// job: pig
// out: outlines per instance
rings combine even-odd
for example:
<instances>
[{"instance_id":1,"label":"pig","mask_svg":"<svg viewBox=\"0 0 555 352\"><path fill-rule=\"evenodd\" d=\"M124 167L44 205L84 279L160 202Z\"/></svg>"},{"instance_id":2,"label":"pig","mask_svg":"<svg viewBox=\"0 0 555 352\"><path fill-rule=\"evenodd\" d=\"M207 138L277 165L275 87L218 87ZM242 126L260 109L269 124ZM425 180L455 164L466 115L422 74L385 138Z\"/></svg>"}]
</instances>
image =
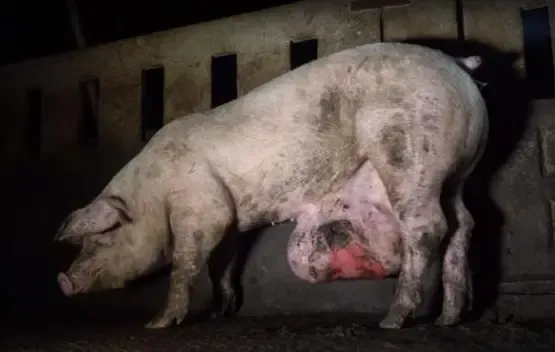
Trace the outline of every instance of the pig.
<instances>
[{"instance_id":1,"label":"pig","mask_svg":"<svg viewBox=\"0 0 555 352\"><path fill-rule=\"evenodd\" d=\"M191 281L200 273L212 251L229 230L241 232L275 223L294 221L296 225L289 239L286 254L291 270L299 278L313 283L353 279L380 279L392 275L399 276L392 304L379 326L397 330L422 301L422 278L429 264L440 252L441 244L446 241L442 277L444 296L442 312L436 324L455 325L470 295L467 252L474 222L462 199L463 184L481 156L487 139L488 119L484 101L469 72L479 66L479 57L456 58L423 46L393 42L365 44L320 58L286 73L221 106L175 119L159 130L135 157L129 161L89 204L69 214L54 239L79 245L82 250L68 270L57 275L60 289L66 295L124 287L126 282L171 263L170 286L164 305L145 327L162 328L181 323L188 314ZM459 223L449 237L446 217L439 203L444 191ZM234 301L228 274L219 283L228 301Z\"/></svg>"}]
</instances>

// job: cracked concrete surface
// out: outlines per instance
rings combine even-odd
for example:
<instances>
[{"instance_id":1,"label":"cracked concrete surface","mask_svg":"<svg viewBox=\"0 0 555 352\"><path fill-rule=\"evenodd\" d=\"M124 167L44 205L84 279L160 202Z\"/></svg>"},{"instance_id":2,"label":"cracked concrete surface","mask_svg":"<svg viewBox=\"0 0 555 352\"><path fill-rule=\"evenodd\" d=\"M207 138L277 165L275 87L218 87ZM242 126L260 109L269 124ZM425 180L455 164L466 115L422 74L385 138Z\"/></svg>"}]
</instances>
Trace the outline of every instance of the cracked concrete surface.
<instances>
[{"instance_id":1,"label":"cracked concrete surface","mask_svg":"<svg viewBox=\"0 0 555 352\"><path fill-rule=\"evenodd\" d=\"M422 322L400 330L381 330L376 327L379 316L357 315L319 315L307 316L241 317L191 323L163 330L147 330L142 327L142 318L134 321L116 321L105 317L77 322L24 329L15 325L2 329L6 335L0 344L0 351L92 351L96 352L109 351L374 351L525 351L553 351L555 347L555 321L528 321L497 323L485 320L466 323L452 328L441 328Z\"/></svg>"}]
</instances>

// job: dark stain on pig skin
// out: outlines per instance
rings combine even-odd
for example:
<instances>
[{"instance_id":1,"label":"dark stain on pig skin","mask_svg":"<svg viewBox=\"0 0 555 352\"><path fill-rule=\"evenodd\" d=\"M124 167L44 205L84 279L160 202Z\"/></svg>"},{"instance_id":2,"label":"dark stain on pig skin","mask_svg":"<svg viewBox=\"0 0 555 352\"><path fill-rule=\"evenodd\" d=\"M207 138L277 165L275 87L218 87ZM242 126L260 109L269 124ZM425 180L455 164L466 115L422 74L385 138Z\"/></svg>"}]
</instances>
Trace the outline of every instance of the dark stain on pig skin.
<instances>
[{"instance_id":1,"label":"dark stain on pig skin","mask_svg":"<svg viewBox=\"0 0 555 352\"><path fill-rule=\"evenodd\" d=\"M384 57L375 57L371 59L367 56L357 67L357 71L362 68L365 72L369 72L376 76L376 81L378 84L382 84L384 80L382 74L383 69Z\"/></svg>"},{"instance_id":2,"label":"dark stain on pig skin","mask_svg":"<svg viewBox=\"0 0 555 352\"><path fill-rule=\"evenodd\" d=\"M146 174L148 179L154 180L158 178L162 175L162 171L159 166L155 163L154 163L147 169Z\"/></svg>"},{"instance_id":3,"label":"dark stain on pig skin","mask_svg":"<svg viewBox=\"0 0 555 352\"><path fill-rule=\"evenodd\" d=\"M320 252L325 252L329 250L328 244L324 243L324 239L323 236L317 236L314 245L315 251Z\"/></svg>"},{"instance_id":4,"label":"dark stain on pig skin","mask_svg":"<svg viewBox=\"0 0 555 352\"><path fill-rule=\"evenodd\" d=\"M437 120L435 116L434 115L426 114L422 117L422 121L424 126L427 130L432 131L434 132L438 130Z\"/></svg>"},{"instance_id":5,"label":"dark stain on pig skin","mask_svg":"<svg viewBox=\"0 0 555 352\"><path fill-rule=\"evenodd\" d=\"M376 73L376 82L378 85L382 85L384 83L384 79L380 72Z\"/></svg>"},{"instance_id":6,"label":"dark stain on pig skin","mask_svg":"<svg viewBox=\"0 0 555 352\"><path fill-rule=\"evenodd\" d=\"M316 279L318 275L317 276L317 272L316 270L312 265L309 269L309 274L312 279Z\"/></svg>"},{"instance_id":7,"label":"dark stain on pig skin","mask_svg":"<svg viewBox=\"0 0 555 352\"><path fill-rule=\"evenodd\" d=\"M247 194L240 200L239 205L242 209L242 207L247 207L251 204L252 204L253 197L251 194Z\"/></svg>"},{"instance_id":8,"label":"dark stain on pig skin","mask_svg":"<svg viewBox=\"0 0 555 352\"><path fill-rule=\"evenodd\" d=\"M198 268L204 266L205 262L203 257L201 254L204 250L203 245L204 239L206 236L204 232L200 230L195 230L192 235L193 236L194 242L197 247L194 258L192 258L195 266ZM185 250L183 249L177 249L180 250Z\"/></svg>"},{"instance_id":9,"label":"dark stain on pig skin","mask_svg":"<svg viewBox=\"0 0 555 352\"><path fill-rule=\"evenodd\" d=\"M431 232L422 232L421 237L418 242L418 247L423 250L430 253L435 253L440 244L441 240L441 236L437 236L437 235Z\"/></svg>"},{"instance_id":10,"label":"dark stain on pig skin","mask_svg":"<svg viewBox=\"0 0 555 352\"><path fill-rule=\"evenodd\" d=\"M195 230L192 235L195 243L197 246L201 246L203 241L205 237L205 235L202 231L198 230Z\"/></svg>"},{"instance_id":11,"label":"dark stain on pig skin","mask_svg":"<svg viewBox=\"0 0 555 352\"><path fill-rule=\"evenodd\" d=\"M177 160L187 153L187 147L183 144L182 144L170 139L165 143L161 146L161 155L168 159L168 160L175 161Z\"/></svg>"},{"instance_id":12,"label":"dark stain on pig skin","mask_svg":"<svg viewBox=\"0 0 555 352\"><path fill-rule=\"evenodd\" d=\"M406 209L402 209L398 212L398 216L400 221L404 221L406 216Z\"/></svg>"},{"instance_id":13,"label":"dark stain on pig skin","mask_svg":"<svg viewBox=\"0 0 555 352\"><path fill-rule=\"evenodd\" d=\"M450 260L452 266L458 267L460 265L460 261L458 256L456 255L451 257L451 262Z\"/></svg>"},{"instance_id":14,"label":"dark stain on pig skin","mask_svg":"<svg viewBox=\"0 0 555 352\"><path fill-rule=\"evenodd\" d=\"M420 217L419 206L415 203L417 203L413 198L409 198L409 199L397 204L396 208L399 218L399 220L403 221L407 218L407 214L411 214L414 217Z\"/></svg>"},{"instance_id":15,"label":"dark stain on pig skin","mask_svg":"<svg viewBox=\"0 0 555 352\"><path fill-rule=\"evenodd\" d=\"M400 257L402 253L402 246L400 238L394 245L392 249L392 252L393 256L398 257Z\"/></svg>"},{"instance_id":16,"label":"dark stain on pig skin","mask_svg":"<svg viewBox=\"0 0 555 352\"><path fill-rule=\"evenodd\" d=\"M390 104L395 105L395 106L400 105L404 102L405 98L405 93L401 88L391 87L387 92L387 98ZM412 106L410 105L408 106L402 106L405 108L409 108L406 110L411 110Z\"/></svg>"},{"instance_id":17,"label":"dark stain on pig skin","mask_svg":"<svg viewBox=\"0 0 555 352\"><path fill-rule=\"evenodd\" d=\"M317 125L318 131L323 132L329 131L332 128L338 123L340 119L341 105L341 98L340 94L336 88L331 89L327 90L321 95L319 103L320 107L320 118Z\"/></svg>"},{"instance_id":18,"label":"dark stain on pig skin","mask_svg":"<svg viewBox=\"0 0 555 352\"><path fill-rule=\"evenodd\" d=\"M423 138L422 145L422 149L425 153L429 153L430 151L430 143L427 137L425 135Z\"/></svg>"},{"instance_id":19,"label":"dark stain on pig skin","mask_svg":"<svg viewBox=\"0 0 555 352\"><path fill-rule=\"evenodd\" d=\"M355 232L351 222L347 220L336 220L322 225L318 228L318 232L322 234L327 244L331 248L344 248L350 244L351 240L351 234Z\"/></svg>"},{"instance_id":20,"label":"dark stain on pig skin","mask_svg":"<svg viewBox=\"0 0 555 352\"><path fill-rule=\"evenodd\" d=\"M325 189L321 186L328 184L331 179L333 178L334 172L331 161L328 163L323 163L315 164L314 170L316 170L315 174L307 174L306 179L312 178L313 185L308 187L306 195L310 197L320 197L324 195ZM312 193L311 196L307 193Z\"/></svg>"},{"instance_id":21,"label":"dark stain on pig skin","mask_svg":"<svg viewBox=\"0 0 555 352\"><path fill-rule=\"evenodd\" d=\"M381 145L383 146L388 155L389 163L390 165L400 169L404 168L409 160L405 154L407 149L406 140L406 133L404 129L401 125L395 124L384 127L382 131Z\"/></svg>"},{"instance_id":22,"label":"dark stain on pig skin","mask_svg":"<svg viewBox=\"0 0 555 352\"><path fill-rule=\"evenodd\" d=\"M307 98L306 97L308 94L307 90L303 88L298 88L296 89L296 93L299 97L303 98Z\"/></svg>"}]
</instances>

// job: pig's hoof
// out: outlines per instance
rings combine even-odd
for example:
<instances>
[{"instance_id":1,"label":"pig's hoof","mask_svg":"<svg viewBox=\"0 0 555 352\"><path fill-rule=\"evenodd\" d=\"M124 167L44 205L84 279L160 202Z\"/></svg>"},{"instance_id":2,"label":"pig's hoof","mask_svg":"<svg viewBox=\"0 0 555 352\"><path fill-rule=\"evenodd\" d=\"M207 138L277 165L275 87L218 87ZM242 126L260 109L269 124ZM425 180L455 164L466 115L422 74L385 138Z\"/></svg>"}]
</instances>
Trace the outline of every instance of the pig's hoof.
<instances>
[{"instance_id":1,"label":"pig's hoof","mask_svg":"<svg viewBox=\"0 0 555 352\"><path fill-rule=\"evenodd\" d=\"M231 296L227 298L225 303L222 308L223 308L221 312L224 317L231 317L235 315L238 309L237 296L233 293Z\"/></svg>"},{"instance_id":2,"label":"pig's hoof","mask_svg":"<svg viewBox=\"0 0 555 352\"><path fill-rule=\"evenodd\" d=\"M145 327L151 329L160 329L169 327L175 320L175 325L180 325L183 321L185 319L186 313L181 314L181 313L169 312L155 318L146 324Z\"/></svg>"},{"instance_id":3,"label":"pig's hoof","mask_svg":"<svg viewBox=\"0 0 555 352\"><path fill-rule=\"evenodd\" d=\"M235 315L238 309L237 296L233 294L225 298L218 304L213 305L211 314L211 318L215 319L222 318L227 318L231 317Z\"/></svg>"},{"instance_id":4,"label":"pig's hoof","mask_svg":"<svg viewBox=\"0 0 555 352\"><path fill-rule=\"evenodd\" d=\"M461 318L457 315L446 315L442 314L435 322L435 325L442 327L447 327L455 325L459 323Z\"/></svg>"},{"instance_id":5,"label":"pig's hoof","mask_svg":"<svg viewBox=\"0 0 555 352\"><path fill-rule=\"evenodd\" d=\"M402 316L398 315L389 315L382 319L379 324L379 327L383 329L399 329L402 327L404 320Z\"/></svg>"}]
</instances>

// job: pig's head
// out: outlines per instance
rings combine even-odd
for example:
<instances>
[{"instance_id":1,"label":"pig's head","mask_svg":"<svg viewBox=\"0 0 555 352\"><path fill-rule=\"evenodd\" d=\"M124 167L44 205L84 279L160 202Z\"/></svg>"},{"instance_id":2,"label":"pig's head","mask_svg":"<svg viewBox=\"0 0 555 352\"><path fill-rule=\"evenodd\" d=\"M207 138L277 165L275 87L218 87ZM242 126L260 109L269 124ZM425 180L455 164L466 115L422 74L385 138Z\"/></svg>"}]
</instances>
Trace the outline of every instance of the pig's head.
<instances>
[{"instance_id":1,"label":"pig's head","mask_svg":"<svg viewBox=\"0 0 555 352\"><path fill-rule=\"evenodd\" d=\"M145 273L155 266L158 258L156 245L147 241L138 227L139 222L130 212L124 200L115 196L106 196L98 198L87 206L73 212L67 217L57 233L55 240L78 245L81 249L78 256L71 265L67 272L58 274L58 283L61 290L66 296L95 291L120 288L124 287L125 283Z\"/></svg>"}]
</instances>

